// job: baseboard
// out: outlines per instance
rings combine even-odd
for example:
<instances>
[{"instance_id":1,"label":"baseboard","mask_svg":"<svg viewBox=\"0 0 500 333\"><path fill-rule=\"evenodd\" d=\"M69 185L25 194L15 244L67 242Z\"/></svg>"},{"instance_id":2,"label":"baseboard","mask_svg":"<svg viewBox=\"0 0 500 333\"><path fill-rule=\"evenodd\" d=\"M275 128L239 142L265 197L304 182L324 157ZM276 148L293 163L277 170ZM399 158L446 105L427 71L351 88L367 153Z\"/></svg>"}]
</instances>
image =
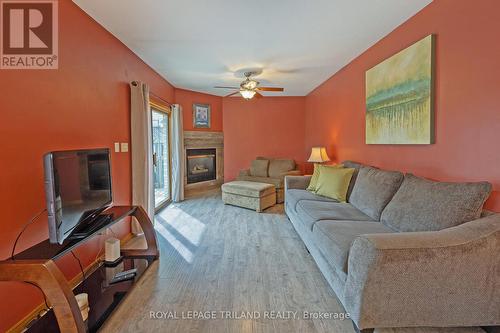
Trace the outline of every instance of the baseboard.
<instances>
[{"instance_id":1,"label":"baseboard","mask_svg":"<svg viewBox=\"0 0 500 333\"><path fill-rule=\"evenodd\" d=\"M44 315L46 310L46 307L44 301L37 306L29 313L25 316L9 329L5 332L10 333L18 333L23 332L30 323L34 320ZM88 276L94 272L98 268L99 264L104 258L104 252L100 256L84 269L85 276ZM82 271L78 273L78 274L68 281L71 289L74 289L82 281L83 277ZM123 245L134 237L133 233L128 233L124 238L120 240L121 245Z\"/></svg>"}]
</instances>

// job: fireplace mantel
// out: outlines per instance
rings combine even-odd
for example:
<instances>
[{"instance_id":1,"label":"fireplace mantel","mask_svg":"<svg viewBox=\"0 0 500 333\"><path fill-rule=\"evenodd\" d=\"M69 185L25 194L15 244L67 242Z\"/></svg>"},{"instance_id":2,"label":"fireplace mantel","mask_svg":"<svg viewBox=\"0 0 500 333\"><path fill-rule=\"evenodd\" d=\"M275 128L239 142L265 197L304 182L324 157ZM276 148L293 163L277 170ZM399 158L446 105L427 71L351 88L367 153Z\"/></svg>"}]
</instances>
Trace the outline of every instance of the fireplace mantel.
<instances>
[{"instance_id":1,"label":"fireplace mantel","mask_svg":"<svg viewBox=\"0 0 500 333\"><path fill-rule=\"evenodd\" d=\"M186 149L201 149L216 148L216 179L208 181L200 182L191 184L187 184L187 176L184 177L185 192L185 196L195 195L193 194L200 192L217 188L223 183L224 171L223 167L224 165L224 147L223 132L194 131L184 131L184 158L186 162ZM187 170L185 170L185 174L187 174Z\"/></svg>"}]
</instances>

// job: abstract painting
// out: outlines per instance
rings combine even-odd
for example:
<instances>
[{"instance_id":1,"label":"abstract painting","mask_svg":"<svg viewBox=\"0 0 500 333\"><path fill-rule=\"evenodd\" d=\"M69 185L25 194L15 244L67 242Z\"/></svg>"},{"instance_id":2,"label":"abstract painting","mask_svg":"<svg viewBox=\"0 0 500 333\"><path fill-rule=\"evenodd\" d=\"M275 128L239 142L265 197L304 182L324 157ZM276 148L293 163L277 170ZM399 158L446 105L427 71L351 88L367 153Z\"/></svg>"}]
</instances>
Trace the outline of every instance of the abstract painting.
<instances>
[{"instance_id":1,"label":"abstract painting","mask_svg":"<svg viewBox=\"0 0 500 333\"><path fill-rule=\"evenodd\" d=\"M434 144L433 76L434 66L434 35L429 35L405 49L382 62L366 72L366 144Z\"/></svg>"}]
</instances>

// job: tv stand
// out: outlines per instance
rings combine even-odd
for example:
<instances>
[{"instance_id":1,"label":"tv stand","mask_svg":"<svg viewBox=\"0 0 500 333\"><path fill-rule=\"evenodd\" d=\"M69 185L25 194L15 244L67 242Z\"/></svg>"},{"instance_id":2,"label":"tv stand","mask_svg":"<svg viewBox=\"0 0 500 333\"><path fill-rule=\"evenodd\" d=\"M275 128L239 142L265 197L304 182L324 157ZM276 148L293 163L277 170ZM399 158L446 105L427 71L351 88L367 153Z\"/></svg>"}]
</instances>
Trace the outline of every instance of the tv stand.
<instances>
[{"instance_id":1,"label":"tv stand","mask_svg":"<svg viewBox=\"0 0 500 333\"><path fill-rule=\"evenodd\" d=\"M68 239L62 244L52 244L47 240L35 245L16 255L14 259L5 260L0 262L0 281L22 281L34 283L41 288L56 317L60 332L72 332L83 333L87 331L76 300L69 283L57 266L54 261L78 246L84 243L104 229L128 217L135 217L144 231L144 236L147 243L147 249L132 249L122 250L122 254L125 258L134 259L146 259L151 262L159 258L159 253L153 224L142 207L138 206L112 206L100 214L109 216L108 223L104 224L99 228L89 233L84 239Z\"/></svg>"}]
</instances>

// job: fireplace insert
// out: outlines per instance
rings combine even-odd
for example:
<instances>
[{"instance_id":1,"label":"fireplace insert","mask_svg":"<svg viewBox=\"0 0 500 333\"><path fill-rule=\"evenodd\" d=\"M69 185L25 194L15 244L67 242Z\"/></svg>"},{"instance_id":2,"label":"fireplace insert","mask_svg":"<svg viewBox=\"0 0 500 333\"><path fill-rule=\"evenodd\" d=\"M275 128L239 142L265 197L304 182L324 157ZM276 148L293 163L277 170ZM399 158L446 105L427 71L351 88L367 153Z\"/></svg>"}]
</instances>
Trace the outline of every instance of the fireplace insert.
<instances>
[{"instance_id":1,"label":"fireplace insert","mask_svg":"<svg viewBox=\"0 0 500 333\"><path fill-rule=\"evenodd\" d=\"M216 178L216 148L210 148L208 149L187 149L186 154L187 162L186 160L187 182L189 184L217 179Z\"/></svg>"}]
</instances>

